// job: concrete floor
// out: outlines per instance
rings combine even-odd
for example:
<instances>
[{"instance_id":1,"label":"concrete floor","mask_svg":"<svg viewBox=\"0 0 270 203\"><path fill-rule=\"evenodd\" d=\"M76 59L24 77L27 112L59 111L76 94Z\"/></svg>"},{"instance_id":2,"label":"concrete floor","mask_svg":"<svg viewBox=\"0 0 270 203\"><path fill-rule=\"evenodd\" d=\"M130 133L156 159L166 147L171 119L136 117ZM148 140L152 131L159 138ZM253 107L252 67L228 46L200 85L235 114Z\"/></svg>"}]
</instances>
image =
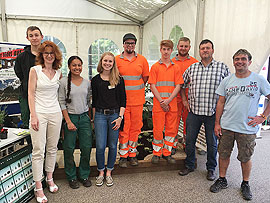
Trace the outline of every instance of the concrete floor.
<instances>
[{"instance_id":1,"label":"concrete floor","mask_svg":"<svg viewBox=\"0 0 270 203\"><path fill-rule=\"evenodd\" d=\"M206 155L197 155L198 163L198 168L192 173L184 177L179 176L177 171L161 171L146 173L126 174L113 176L115 185L109 188L105 185L97 188L94 184L94 178L92 178L93 187L85 188L81 185L80 189L74 190L70 189L66 180L57 180L56 182L60 188L58 194L50 194L46 188L45 192L50 202L97 202L102 203L115 202L131 202L136 203L142 202L153 203L165 202L216 203L230 203L247 202L241 198L240 189L240 185L242 180L240 164L236 158L237 153L236 148L232 154L230 166L228 170L227 177L229 188L220 192L215 194L210 192L209 188L213 182L206 180L206 171L205 169ZM253 168L250 183L253 194L253 200L249 202L264 203L270 203L270 160L269 156L270 136L270 131L262 131L262 139L257 139L257 144L253 158ZM30 201L35 203L35 200Z\"/></svg>"}]
</instances>

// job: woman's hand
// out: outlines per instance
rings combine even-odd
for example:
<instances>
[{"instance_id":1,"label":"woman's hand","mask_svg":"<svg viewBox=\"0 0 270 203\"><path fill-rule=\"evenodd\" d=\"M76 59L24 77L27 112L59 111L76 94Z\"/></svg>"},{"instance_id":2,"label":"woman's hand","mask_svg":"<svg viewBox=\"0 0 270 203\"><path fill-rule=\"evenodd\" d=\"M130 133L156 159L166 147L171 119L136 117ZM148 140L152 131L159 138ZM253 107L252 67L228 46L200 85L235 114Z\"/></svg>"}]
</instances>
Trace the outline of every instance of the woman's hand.
<instances>
[{"instance_id":1,"label":"woman's hand","mask_svg":"<svg viewBox=\"0 0 270 203\"><path fill-rule=\"evenodd\" d=\"M76 131L77 129L75 125L71 122L69 122L68 124L67 122L67 127L69 131Z\"/></svg>"},{"instance_id":2,"label":"woman's hand","mask_svg":"<svg viewBox=\"0 0 270 203\"><path fill-rule=\"evenodd\" d=\"M33 130L38 131L39 129L39 121L37 117L38 116L31 116L31 126Z\"/></svg>"},{"instance_id":3,"label":"woman's hand","mask_svg":"<svg viewBox=\"0 0 270 203\"><path fill-rule=\"evenodd\" d=\"M114 120L111 124L115 123L115 124L112 129L114 130L118 130L120 127L122 120L121 116L120 118L119 116L118 118Z\"/></svg>"}]
</instances>

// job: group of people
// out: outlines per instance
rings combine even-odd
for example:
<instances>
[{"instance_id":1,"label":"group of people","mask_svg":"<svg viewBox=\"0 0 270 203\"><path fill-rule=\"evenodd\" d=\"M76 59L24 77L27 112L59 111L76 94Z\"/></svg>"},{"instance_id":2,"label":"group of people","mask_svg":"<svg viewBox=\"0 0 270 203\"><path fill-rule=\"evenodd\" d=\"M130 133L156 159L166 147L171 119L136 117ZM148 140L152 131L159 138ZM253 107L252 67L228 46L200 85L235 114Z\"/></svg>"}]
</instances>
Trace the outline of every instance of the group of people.
<instances>
[{"instance_id":1,"label":"group of people","mask_svg":"<svg viewBox=\"0 0 270 203\"><path fill-rule=\"evenodd\" d=\"M71 56L68 61L69 72L68 77L63 77L60 71L62 56L60 50L53 42L47 41L41 43L43 36L40 29L35 26L30 26L27 30L26 35L31 44L16 58L15 72L21 82L21 95L19 99L24 127L30 129L33 148L32 157L33 177L36 184L35 190L37 202L48 202L42 188L43 164L45 160L46 181L49 187L49 191L53 193L57 192L58 188L53 179L57 148L63 116L64 139L63 143L65 172L71 188L79 188L78 179L86 187L91 187L91 181L89 180L90 168L89 164L92 145L92 139L91 128L95 127L96 143L96 158L99 174L96 178L96 186L102 186L105 181L107 186L113 186L112 172L116 160L118 139L120 156L119 167L138 166L137 154L138 136L143 125L142 119L143 105L145 101L145 83L149 83L153 96L153 152L152 163L158 165L160 158L164 158L170 164L175 164L176 160L172 156L176 147L178 128L181 118L184 124L185 153L186 151L185 168L179 171L179 175L184 176L194 171L195 167L195 145L200 128L204 123L207 148L207 179L211 181L216 180L215 169L217 165L216 156L219 151L219 177L210 188L210 192L217 192L228 187L226 173L230 160L230 156L235 139L238 147L238 158L241 163L243 178L241 189L243 198L247 200L253 199L249 184L249 179L251 168L251 157L254 151L256 134L259 124L265 121L270 112L269 104L262 114L257 117L257 110L259 99L262 94L270 99L270 85L265 79L248 69L252 58L250 53L244 49L238 50L233 57L233 62L235 69L235 74L230 74L229 68L222 62L213 60L214 44L208 39L202 40L199 46L200 62L189 55L190 41L187 37L180 38L177 47L178 53L171 61L171 54L173 50L173 42L169 40L162 40L160 44L161 59L150 68L146 58L135 51L137 39L133 33L126 33L123 38L123 52L115 57L110 51L103 54L97 67L98 74L92 78L91 83L81 76L83 61L79 56ZM77 137L81 151L78 178L73 155ZM105 173L105 149L107 145L109 149L106 169ZM93 118L91 120L91 108Z\"/></svg>"}]
</instances>

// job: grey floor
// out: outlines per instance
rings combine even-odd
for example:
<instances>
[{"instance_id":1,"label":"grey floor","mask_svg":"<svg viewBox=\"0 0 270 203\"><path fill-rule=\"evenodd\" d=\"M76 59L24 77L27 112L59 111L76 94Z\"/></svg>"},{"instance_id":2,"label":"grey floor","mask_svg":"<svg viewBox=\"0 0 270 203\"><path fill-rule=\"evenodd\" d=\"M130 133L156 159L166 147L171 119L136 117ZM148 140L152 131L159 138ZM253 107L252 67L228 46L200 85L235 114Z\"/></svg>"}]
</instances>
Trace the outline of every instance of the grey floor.
<instances>
[{"instance_id":1,"label":"grey floor","mask_svg":"<svg viewBox=\"0 0 270 203\"><path fill-rule=\"evenodd\" d=\"M70 189L66 180L56 180L60 189L57 194L50 194L46 188L45 192L50 202L98 202L102 203L117 202L134 202L132 203L146 202L151 203L168 202L213 203L231 203L246 202L241 196L239 188L242 180L240 164L236 158L236 147L231 158L231 162L228 171L227 176L229 188L220 192L215 194L210 192L209 188L213 182L206 180L206 171L205 169L206 155L197 155L198 163L198 168L192 173L184 177L179 176L177 171L166 172L166 171L124 175L117 175L113 176L115 185L109 188L104 185L100 187L93 186L89 188L85 188L82 186L76 190ZM266 203L270 203L270 160L269 156L270 140L270 131L264 131L262 134L262 139L257 139L257 144L253 158L253 165L250 183L253 194L253 200L249 202ZM93 178L92 183L95 183ZM33 199L31 202L35 202Z\"/></svg>"}]
</instances>

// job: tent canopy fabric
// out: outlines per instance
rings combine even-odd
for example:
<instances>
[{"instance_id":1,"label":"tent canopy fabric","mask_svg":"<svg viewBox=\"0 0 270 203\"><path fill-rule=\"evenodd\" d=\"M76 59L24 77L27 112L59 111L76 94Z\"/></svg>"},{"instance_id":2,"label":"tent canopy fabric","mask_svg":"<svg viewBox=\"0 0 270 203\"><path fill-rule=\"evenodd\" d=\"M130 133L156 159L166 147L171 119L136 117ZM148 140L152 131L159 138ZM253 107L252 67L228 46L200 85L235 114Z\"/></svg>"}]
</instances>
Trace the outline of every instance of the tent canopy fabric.
<instances>
[{"instance_id":1,"label":"tent canopy fabric","mask_svg":"<svg viewBox=\"0 0 270 203\"><path fill-rule=\"evenodd\" d=\"M253 56L253 60L251 70L258 73L268 57L270 53L270 0L260 0L260 4L255 0L228 0L224 1L210 0L90 0L45 0L26 0L22 1L14 0L0 0L2 23L0 27L1 34L0 41L4 41L27 44L28 42L25 36L26 28L31 25L39 26L45 36L52 36L60 40L66 48L67 57L74 54L80 55L84 60L87 65L89 61L89 47L99 39L107 39L112 41L118 48L121 53L122 49L122 38L125 33L132 32L137 36L138 42L136 46L136 50L144 55L149 60L156 60L160 57L159 52L159 42L163 39L171 39L176 43L180 36L179 33L191 39L191 46L190 54L201 60L198 51L198 45L202 39L207 38L214 42L215 48L214 59L225 62L229 67L233 73L232 56L239 48L244 48L250 51ZM87 77L88 69L85 69L85 76ZM174 33L177 28L181 32Z\"/></svg>"}]
</instances>

